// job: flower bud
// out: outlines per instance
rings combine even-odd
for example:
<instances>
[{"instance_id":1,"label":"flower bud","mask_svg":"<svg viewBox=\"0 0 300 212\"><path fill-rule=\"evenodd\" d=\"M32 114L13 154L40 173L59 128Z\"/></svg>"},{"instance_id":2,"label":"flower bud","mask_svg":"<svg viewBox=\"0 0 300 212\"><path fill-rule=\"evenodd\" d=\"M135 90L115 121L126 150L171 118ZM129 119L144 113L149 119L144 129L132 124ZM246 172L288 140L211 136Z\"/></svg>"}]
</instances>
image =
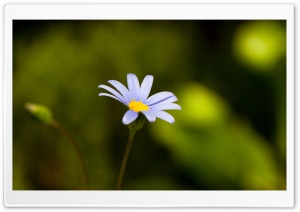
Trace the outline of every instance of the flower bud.
<instances>
[{"instance_id":1,"label":"flower bud","mask_svg":"<svg viewBox=\"0 0 300 212\"><path fill-rule=\"evenodd\" d=\"M25 109L33 115L33 117L34 117L40 121L44 122L42 123L48 124L52 123L53 119L51 111L46 107L42 105L31 103L26 103L25 105Z\"/></svg>"},{"instance_id":2,"label":"flower bud","mask_svg":"<svg viewBox=\"0 0 300 212\"><path fill-rule=\"evenodd\" d=\"M143 114L139 114L138 118L133 122L127 125L128 126L130 130L135 131L139 130L140 129L141 129L145 122L145 120L146 120L144 115Z\"/></svg>"}]
</instances>

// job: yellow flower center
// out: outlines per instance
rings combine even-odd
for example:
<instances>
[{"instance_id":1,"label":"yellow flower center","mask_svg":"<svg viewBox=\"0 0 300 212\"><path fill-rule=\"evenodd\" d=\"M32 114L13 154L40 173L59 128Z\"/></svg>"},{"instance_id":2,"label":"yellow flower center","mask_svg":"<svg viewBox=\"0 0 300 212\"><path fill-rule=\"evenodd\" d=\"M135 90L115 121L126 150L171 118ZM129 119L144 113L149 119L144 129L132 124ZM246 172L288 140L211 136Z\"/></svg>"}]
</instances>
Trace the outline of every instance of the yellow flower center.
<instances>
[{"instance_id":1,"label":"yellow flower center","mask_svg":"<svg viewBox=\"0 0 300 212\"><path fill-rule=\"evenodd\" d=\"M141 101L136 101L133 99L128 105L129 109L132 110L136 112L145 111L149 110L149 107Z\"/></svg>"}]
</instances>

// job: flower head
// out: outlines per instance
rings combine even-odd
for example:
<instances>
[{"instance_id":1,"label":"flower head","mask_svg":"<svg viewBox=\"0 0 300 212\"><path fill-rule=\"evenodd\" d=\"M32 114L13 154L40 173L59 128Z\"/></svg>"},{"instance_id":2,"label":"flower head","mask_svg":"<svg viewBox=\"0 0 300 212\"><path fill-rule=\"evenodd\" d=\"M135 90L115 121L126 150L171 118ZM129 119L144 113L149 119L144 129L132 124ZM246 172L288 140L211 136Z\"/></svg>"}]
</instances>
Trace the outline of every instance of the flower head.
<instances>
[{"instance_id":1,"label":"flower head","mask_svg":"<svg viewBox=\"0 0 300 212\"><path fill-rule=\"evenodd\" d=\"M148 98L153 82L153 76L147 75L140 86L138 79L136 75L131 73L127 75L127 79L128 89L121 83L115 80L110 80L108 81L115 89L102 84L98 86L111 93L100 93L99 96L107 96L115 99L127 106L129 110L125 114L122 121L126 126L136 120L141 112L150 122L154 122L157 117L170 123L174 123L175 121L173 117L168 113L163 110L181 110L181 106L172 102L178 101L176 97L173 93L165 91L153 95Z\"/></svg>"}]
</instances>

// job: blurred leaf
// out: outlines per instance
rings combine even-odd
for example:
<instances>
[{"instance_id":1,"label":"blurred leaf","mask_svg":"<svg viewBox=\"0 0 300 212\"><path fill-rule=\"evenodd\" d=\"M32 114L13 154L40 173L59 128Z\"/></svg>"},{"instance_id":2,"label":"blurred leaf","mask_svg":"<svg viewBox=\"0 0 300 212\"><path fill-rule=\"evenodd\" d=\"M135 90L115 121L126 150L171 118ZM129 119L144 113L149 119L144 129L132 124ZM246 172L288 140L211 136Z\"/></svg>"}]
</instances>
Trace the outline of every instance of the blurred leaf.
<instances>
[{"instance_id":1,"label":"blurred leaf","mask_svg":"<svg viewBox=\"0 0 300 212\"><path fill-rule=\"evenodd\" d=\"M185 86L178 98L183 100L182 105L183 110L175 117L176 121L175 125L170 125L163 123L158 123L152 127L152 131L157 141L166 147L172 154L174 158L184 171L188 172L191 178L196 181L204 187L214 189L279 189L279 175L276 166L276 162L272 148L258 133L253 130L249 124L242 122L237 122L224 100L208 88L202 85L193 83L195 84ZM207 112L212 115L206 115Z\"/></svg>"},{"instance_id":2,"label":"blurred leaf","mask_svg":"<svg viewBox=\"0 0 300 212\"><path fill-rule=\"evenodd\" d=\"M180 104L182 107L183 112L177 113L180 119L187 125L193 127L193 126L210 127L221 124L227 119L229 112L228 106L225 101L224 101L214 93L208 89L206 87L196 83L190 83L182 88L179 92L180 99Z\"/></svg>"}]
</instances>

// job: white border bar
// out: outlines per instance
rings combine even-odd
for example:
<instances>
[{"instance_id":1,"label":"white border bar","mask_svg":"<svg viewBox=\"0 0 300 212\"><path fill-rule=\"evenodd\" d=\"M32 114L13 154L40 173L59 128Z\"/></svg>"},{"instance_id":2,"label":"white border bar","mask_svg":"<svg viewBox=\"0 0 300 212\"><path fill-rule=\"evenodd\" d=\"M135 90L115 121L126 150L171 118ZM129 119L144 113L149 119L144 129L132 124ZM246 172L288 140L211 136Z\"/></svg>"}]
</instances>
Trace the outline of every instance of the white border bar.
<instances>
[{"instance_id":1,"label":"white border bar","mask_svg":"<svg viewBox=\"0 0 300 212\"><path fill-rule=\"evenodd\" d=\"M59 5L51 4L34 4L16 5L12 4L4 6L8 19L66 19L70 20L75 19L90 19L94 20L101 19L108 20L129 19L147 19L151 20L156 19L162 20L169 19L187 19L191 20L198 19L214 20L225 19L229 20L250 19L248 20L259 19L286 19L291 16L291 12L293 11L293 5L267 4L240 4L242 5L235 4L89 4L80 5L76 4L63 4Z\"/></svg>"},{"instance_id":2,"label":"white border bar","mask_svg":"<svg viewBox=\"0 0 300 212\"><path fill-rule=\"evenodd\" d=\"M135 207L181 207L185 206L192 207L271 207L287 207L293 205L293 194L289 193L287 196L287 191L12 191L11 195L14 199L8 198L5 206L24 207L40 206L49 207L59 206L68 207Z\"/></svg>"}]
</instances>

